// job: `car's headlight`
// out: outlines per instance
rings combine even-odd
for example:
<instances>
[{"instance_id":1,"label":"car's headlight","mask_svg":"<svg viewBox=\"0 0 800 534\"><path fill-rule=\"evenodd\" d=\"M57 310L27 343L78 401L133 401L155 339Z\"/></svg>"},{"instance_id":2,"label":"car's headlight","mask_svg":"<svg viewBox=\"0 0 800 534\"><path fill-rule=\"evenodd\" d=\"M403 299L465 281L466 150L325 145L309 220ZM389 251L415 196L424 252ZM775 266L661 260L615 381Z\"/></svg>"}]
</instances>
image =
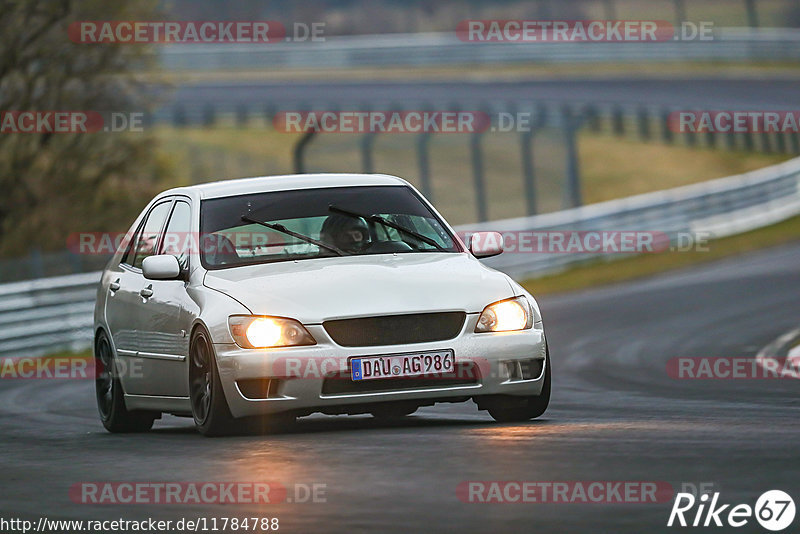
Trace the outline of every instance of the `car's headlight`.
<instances>
[{"instance_id":1,"label":"car's headlight","mask_svg":"<svg viewBox=\"0 0 800 534\"><path fill-rule=\"evenodd\" d=\"M531 328L533 324L533 314L529 301L523 296L513 298L496 302L487 306L481 314L474 332L498 332L522 330Z\"/></svg>"},{"instance_id":2,"label":"car's headlight","mask_svg":"<svg viewBox=\"0 0 800 534\"><path fill-rule=\"evenodd\" d=\"M233 316L229 318L230 331L235 341L241 348L262 348L310 345L315 345L316 341L310 333L296 320L284 318L256 316Z\"/></svg>"}]
</instances>

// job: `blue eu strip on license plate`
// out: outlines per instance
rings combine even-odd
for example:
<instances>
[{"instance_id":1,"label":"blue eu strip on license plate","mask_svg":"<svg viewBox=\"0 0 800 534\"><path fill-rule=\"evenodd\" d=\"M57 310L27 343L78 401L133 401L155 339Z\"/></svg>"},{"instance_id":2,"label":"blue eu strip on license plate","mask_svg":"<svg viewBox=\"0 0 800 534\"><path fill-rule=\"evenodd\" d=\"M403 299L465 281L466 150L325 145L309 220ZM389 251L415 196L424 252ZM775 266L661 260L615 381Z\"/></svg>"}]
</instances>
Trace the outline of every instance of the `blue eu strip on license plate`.
<instances>
[{"instance_id":1,"label":"blue eu strip on license plate","mask_svg":"<svg viewBox=\"0 0 800 534\"><path fill-rule=\"evenodd\" d=\"M351 366L352 380L360 380L363 378L362 373L361 363L361 359L352 359L351 362Z\"/></svg>"}]
</instances>

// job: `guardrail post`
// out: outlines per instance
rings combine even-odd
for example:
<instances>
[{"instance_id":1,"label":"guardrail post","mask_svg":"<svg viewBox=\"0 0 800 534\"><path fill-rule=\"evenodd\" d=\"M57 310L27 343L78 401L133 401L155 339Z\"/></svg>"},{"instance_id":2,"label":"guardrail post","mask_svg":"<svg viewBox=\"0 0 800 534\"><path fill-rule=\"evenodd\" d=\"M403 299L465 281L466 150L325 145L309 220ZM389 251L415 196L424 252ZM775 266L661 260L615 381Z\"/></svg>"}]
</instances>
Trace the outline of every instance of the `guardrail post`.
<instances>
[{"instance_id":1,"label":"guardrail post","mask_svg":"<svg viewBox=\"0 0 800 534\"><path fill-rule=\"evenodd\" d=\"M374 166L373 151L376 133L368 129L362 136L359 143L361 151L361 156L362 168L364 173L374 173ZM362 104L361 111L369 113L370 109L370 106L366 104Z\"/></svg>"},{"instance_id":2,"label":"guardrail post","mask_svg":"<svg viewBox=\"0 0 800 534\"><path fill-rule=\"evenodd\" d=\"M524 186L526 197L526 206L528 215L534 215L538 212L537 205L536 183L535 178L534 153L532 144L535 135L539 128L543 127L547 121L546 107L543 105L538 105L533 119L529 124L529 129L520 132L521 155L521 163L523 174ZM594 119L599 119L595 111Z\"/></svg>"},{"instance_id":3,"label":"guardrail post","mask_svg":"<svg viewBox=\"0 0 800 534\"><path fill-rule=\"evenodd\" d=\"M622 108L616 105L612 110L612 129L614 134L618 136L622 136L625 134L624 115Z\"/></svg>"},{"instance_id":4,"label":"guardrail post","mask_svg":"<svg viewBox=\"0 0 800 534\"><path fill-rule=\"evenodd\" d=\"M602 126L599 114L596 107L591 105L586 108L585 114L588 126L591 131L596 132L601 132Z\"/></svg>"},{"instance_id":5,"label":"guardrail post","mask_svg":"<svg viewBox=\"0 0 800 534\"><path fill-rule=\"evenodd\" d=\"M173 107L172 120L174 126L179 127L185 127L188 121L187 116L185 109L182 105L177 105Z\"/></svg>"},{"instance_id":6,"label":"guardrail post","mask_svg":"<svg viewBox=\"0 0 800 534\"><path fill-rule=\"evenodd\" d=\"M779 153L788 153L788 149L786 139L786 134L782 132L776 132L776 148Z\"/></svg>"},{"instance_id":7,"label":"guardrail post","mask_svg":"<svg viewBox=\"0 0 800 534\"><path fill-rule=\"evenodd\" d=\"M762 152L769 154L774 152L772 145L772 141L770 133L760 133Z\"/></svg>"},{"instance_id":8,"label":"guardrail post","mask_svg":"<svg viewBox=\"0 0 800 534\"><path fill-rule=\"evenodd\" d=\"M647 109L643 108L639 108L637 115L638 131L640 138L645 141L649 140L650 138L649 115Z\"/></svg>"},{"instance_id":9,"label":"guardrail post","mask_svg":"<svg viewBox=\"0 0 800 534\"><path fill-rule=\"evenodd\" d=\"M242 127L246 126L248 121L248 107L244 104L239 104L236 109L236 122L237 126Z\"/></svg>"},{"instance_id":10,"label":"guardrail post","mask_svg":"<svg viewBox=\"0 0 800 534\"><path fill-rule=\"evenodd\" d=\"M360 144L362 157L362 168L364 173L373 173L374 171L373 156L372 151L376 134L373 132L367 132L361 136Z\"/></svg>"},{"instance_id":11,"label":"guardrail post","mask_svg":"<svg viewBox=\"0 0 800 534\"><path fill-rule=\"evenodd\" d=\"M613 0L604 0L604 15L607 20L616 20L617 16L616 15L616 8Z\"/></svg>"},{"instance_id":12,"label":"guardrail post","mask_svg":"<svg viewBox=\"0 0 800 534\"><path fill-rule=\"evenodd\" d=\"M731 151L735 150L736 146L736 134L732 133L722 134L724 139L727 150Z\"/></svg>"},{"instance_id":13,"label":"guardrail post","mask_svg":"<svg viewBox=\"0 0 800 534\"><path fill-rule=\"evenodd\" d=\"M790 138L791 149L794 154L800 154L800 133L795 132L789 134Z\"/></svg>"},{"instance_id":14,"label":"guardrail post","mask_svg":"<svg viewBox=\"0 0 800 534\"><path fill-rule=\"evenodd\" d=\"M756 0L745 0L745 8L746 6L748 25L752 28L757 28L759 25L756 6Z\"/></svg>"},{"instance_id":15,"label":"guardrail post","mask_svg":"<svg viewBox=\"0 0 800 534\"><path fill-rule=\"evenodd\" d=\"M676 24L676 32L680 30L683 26L683 24L686 20L686 13L684 0L673 0L675 10Z\"/></svg>"},{"instance_id":16,"label":"guardrail post","mask_svg":"<svg viewBox=\"0 0 800 534\"><path fill-rule=\"evenodd\" d=\"M708 147L711 148L716 148L716 136L715 132L711 129L709 129L706 133L705 138L706 136L706 142Z\"/></svg>"},{"instance_id":17,"label":"guardrail post","mask_svg":"<svg viewBox=\"0 0 800 534\"><path fill-rule=\"evenodd\" d=\"M661 122L661 126L662 140L666 143L671 145L674 141L674 137L673 132L670 127L670 114L669 110L662 110L660 117Z\"/></svg>"},{"instance_id":18,"label":"guardrail post","mask_svg":"<svg viewBox=\"0 0 800 534\"><path fill-rule=\"evenodd\" d=\"M686 143L687 147L696 147L697 145L697 133L695 132L687 131L683 133Z\"/></svg>"},{"instance_id":19,"label":"guardrail post","mask_svg":"<svg viewBox=\"0 0 800 534\"><path fill-rule=\"evenodd\" d=\"M753 133L748 130L742 133L744 147L746 151L752 152L755 151L755 142L753 137Z\"/></svg>"},{"instance_id":20,"label":"guardrail post","mask_svg":"<svg viewBox=\"0 0 800 534\"><path fill-rule=\"evenodd\" d=\"M478 221L483 222L488 221L488 215L483 162L481 142L483 134L482 132L473 132L470 137L471 156L473 171L473 180L475 192L476 205Z\"/></svg>"},{"instance_id":21,"label":"guardrail post","mask_svg":"<svg viewBox=\"0 0 800 534\"><path fill-rule=\"evenodd\" d=\"M203 113L203 123L205 127L213 126L216 121L216 111L213 105L209 104L204 107Z\"/></svg>"},{"instance_id":22,"label":"guardrail post","mask_svg":"<svg viewBox=\"0 0 800 534\"><path fill-rule=\"evenodd\" d=\"M306 172L304 162L305 150L315 136L316 132L315 130L311 130L304 133L295 145L293 150L294 172L297 174L303 174Z\"/></svg>"},{"instance_id":23,"label":"guardrail post","mask_svg":"<svg viewBox=\"0 0 800 534\"><path fill-rule=\"evenodd\" d=\"M570 109L566 107L562 109L562 115L564 126L564 133L566 153L566 172L564 184L563 199L564 208L578 207L582 204L580 185L578 151L576 135L579 129L579 123L572 115Z\"/></svg>"},{"instance_id":24,"label":"guardrail post","mask_svg":"<svg viewBox=\"0 0 800 534\"><path fill-rule=\"evenodd\" d=\"M534 130L532 126L531 129L521 132L520 136L521 148L521 159L526 200L527 214L532 215L537 214L535 175L534 167L532 142L534 134Z\"/></svg>"},{"instance_id":25,"label":"guardrail post","mask_svg":"<svg viewBox=\"0 0 800 534\"><path fill-rule=\"evenodd\" d=\"M539 3L538 10L540 19L544 20L548 20L552 19L553 12L550 0L538 0L538 5Z\"/></svg>"},{"instance_id":26,"label":"guardrail post","mask_svg":"<svg viewBox=\"0 0 800 534\"><path fill-rule=\"evenodd\" d=\"M424 131L418 135L416 143L420 184L423 194L429 201L433 202L433 194L430 173L429 156L428 152L431 133Z\"/></svg>"},{"instance_id":27,"label":"guardrail post","mask_svg":"<svg viewBox=\"0 0 800 534\"><path fill-rule=\"evenodd\" d=\"M266 103L263 108L264 120L265 124L274 128L274 120L277 113L276 108L274 104L270 102Z\"/></svg>"}]
</instances>

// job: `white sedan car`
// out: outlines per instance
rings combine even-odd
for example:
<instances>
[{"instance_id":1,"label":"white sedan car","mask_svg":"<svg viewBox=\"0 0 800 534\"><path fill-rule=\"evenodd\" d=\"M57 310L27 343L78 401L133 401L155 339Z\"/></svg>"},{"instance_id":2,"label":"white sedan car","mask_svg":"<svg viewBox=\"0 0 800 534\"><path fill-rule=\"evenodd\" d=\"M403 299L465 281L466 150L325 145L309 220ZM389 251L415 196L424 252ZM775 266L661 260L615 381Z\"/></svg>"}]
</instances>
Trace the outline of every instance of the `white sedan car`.
<instances>
[{"instance_id":1,"label":"white sedan car","mask_svg":"<svg viewBox=\"0 0 800 534\"><path fill-rule=\"evenodd\" d=\"M466 246L428 201L405 180L387 175L322 174L267 177L225 181L169 190L155 197L132 225L128 235L102 274L94 315L97 402L103 426L113 432L146 431L162 413L191 417L203 435L229 434L247 421L285 421L316 412L328 414L371 414L377 417L401 417L435 403L472 401L498 421L523 421L544 414L550 398L550 361L539 308L533 297L506 275L485 266L476 259L502 253L502 237L478 233Z\"/></svg>"}]
</instances>

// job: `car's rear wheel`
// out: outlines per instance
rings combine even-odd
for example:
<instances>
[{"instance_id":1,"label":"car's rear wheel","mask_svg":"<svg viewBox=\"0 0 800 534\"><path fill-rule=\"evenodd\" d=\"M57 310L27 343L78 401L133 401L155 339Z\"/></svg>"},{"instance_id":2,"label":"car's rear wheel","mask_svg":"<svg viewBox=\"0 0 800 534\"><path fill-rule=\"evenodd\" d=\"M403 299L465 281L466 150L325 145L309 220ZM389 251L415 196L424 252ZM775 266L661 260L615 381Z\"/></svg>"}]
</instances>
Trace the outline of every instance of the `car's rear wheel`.
<instances>
[{"instance_id":1,"label":"car's rear wheel","mask_svg":"<svg viewBox=\"0 0 800 534\"><path fill-rule=\"evenodd\" d=\"M233 433L236 429L235 421L230 412L221 384L215 355L209 334L201 327L197 329L191 340L189 357L190 361L189 372L190 397L192 412L197 429L206 436L219 436Z\"/></svg>"},{"instance_id":2,"label":"car's rear wheel","mask_svg":"<svg viewBox=\"0 0 800 534\"><path fill-rule=\"evenodd\" d=\"M113 351L109 340L105 332L99 332L95 342L95 386L98 409L103 426L110 432L118 433L144 432L151 429L159 413L144 411L127 411L124 400L124 393L120 379L115 376Z\"/></svg>"},{"instance_id":3,"label":"car's rear wheel","mask_svg":"<svg viewBox=\"0 0 800 534\"><path fill-rule=\"evenodd\" d=\"M551 390L551 362L548 348L546 352L544 376L543 386L540 394L535 396L507 396L501 400L495 400L488 406L488 412L495 421L500 422L524 422L539 417L544 414L549 405Z\"/></svg>"}]
</instances>

